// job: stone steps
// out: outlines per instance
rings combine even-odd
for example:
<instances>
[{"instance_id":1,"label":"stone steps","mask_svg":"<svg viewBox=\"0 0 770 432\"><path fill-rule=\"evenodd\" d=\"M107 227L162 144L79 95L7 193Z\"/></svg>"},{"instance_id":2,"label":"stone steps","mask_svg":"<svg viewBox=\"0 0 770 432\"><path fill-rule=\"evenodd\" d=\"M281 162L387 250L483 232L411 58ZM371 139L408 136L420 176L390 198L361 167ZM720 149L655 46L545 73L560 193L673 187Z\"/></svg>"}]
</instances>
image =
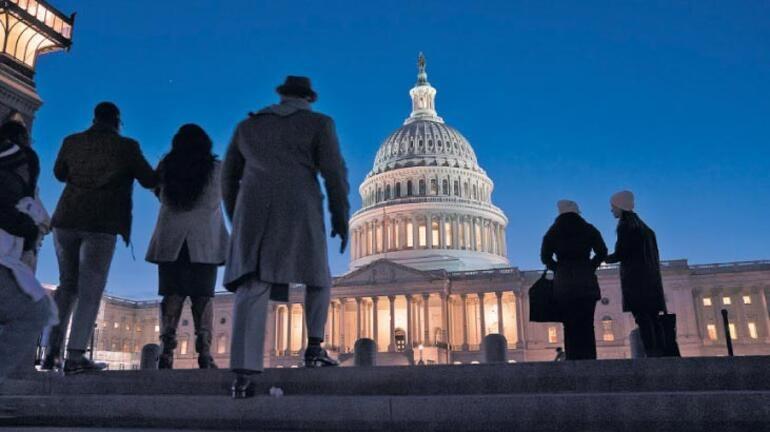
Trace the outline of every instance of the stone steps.
<instances>
[{"instance_id":1,"label":"stone steps","mask_svg":"<svg viewBox=\"0 0 770 432\"><path fill-rule=\"evenodd\" d=\"M0 426L111 427L246 430L264 431L277 430L314 431L335 430L358 431L485 431L508 430L543 431L626 431L644 430L667 431L764 431L770 423L770 392L654 392L632 393L551 393L499 395L369 396L286 396L278 398L263 396L236 402L225 396L128 396L124 395L28 396L16 397L13 402L20 408L15 418L0 419Z\"/></svg>"},{"instance_id":2,"label":"stone steps","mask_svg":"<svg viewBox=\"0 0 770 432\"><path fill-rule=\"evenodd\" d=\"M172 428L230 430L274 430L425 431L440 430L613 431L617 430L694 431L764 431L770 423L770 357L719 358L654 359L445 366L306 369L270 369L256 378L258 397L234 402L227 394L232 375L228 370L118 371L68 377L41 372L22 380L10 380L3 388L0 405L17 405L15 417L0 419L0 426L46 426L88 428ZM271 386L283 388L285 397L266 396Z\"/></svg>"},{"instance_id":3,"label":"stone steps","mask_svg":"<svg viewBox=\"0 0 770 432\"><path fill-rule=\"evenodd\" d=\"M724 357L718 358L647 359L506 364L405 367L299 369L269 369L255 378L260 393L266 393L271 386L281 387L287 395L436 395L583 392L581 393L672 391L770 391L770 357ZM233 375L227 370L175 370L171 371L113 371L64 377L54 373L38 373L26 380L10 380L0 394L30 395L87 394L112 395L221 395L227 393Z\"/></svg>"}]
</instances>

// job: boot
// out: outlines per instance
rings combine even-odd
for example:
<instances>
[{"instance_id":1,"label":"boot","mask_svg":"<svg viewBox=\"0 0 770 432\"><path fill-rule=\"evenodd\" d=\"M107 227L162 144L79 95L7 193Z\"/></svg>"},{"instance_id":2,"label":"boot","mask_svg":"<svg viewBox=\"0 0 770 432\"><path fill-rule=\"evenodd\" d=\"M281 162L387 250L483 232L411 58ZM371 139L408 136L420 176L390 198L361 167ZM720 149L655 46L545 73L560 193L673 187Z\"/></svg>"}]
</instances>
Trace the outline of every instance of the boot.
<instances>
[{"instance_id":1,"label":"boot","mask_svg":"<svg viewBox=\"0 0 770 432\"><path fill-rule=\"evenodd\" d=\"M49 371L60 370L62 367L62 363L61 359L58 355L50 354L46 354L41 365L40 369L45 371Z\"/></svg>"},{"instance_id":2,"label":"boot","mask_svg":"<svg viewBox=\"0 0 770 432\"><path fill-rule=\"evenodd\" d=\"M340 365L339 361L329 356L326 350L317 345L310 345L306 350L304 356L304 366L313 368L320 367L335 367Z\"/></svg>"},{"instance_id":3,"label":"boot","mask_svg":"<svg viewBox=\"0 0 770 432\"><path fill-rule=\"evenodd\" d=\"M211 355L207 354L201 354L198 358L198 362L200 370L201 369L218 369L218 367L214 361L213 357Z\"/></svg>"},{"instance_id":4,"label":"boot","mask_svg":"<svg viewBox=\"0 0 770 432\"><path fill-rule=\"evenodd\" d=\"M98 363L91 360L82 355L77 355L73 356L71 354L64 364L64 371L65 375L72 375L87 372L95 372L103 370L107 367L107 363Z\"/></svg>"}]
</instances>

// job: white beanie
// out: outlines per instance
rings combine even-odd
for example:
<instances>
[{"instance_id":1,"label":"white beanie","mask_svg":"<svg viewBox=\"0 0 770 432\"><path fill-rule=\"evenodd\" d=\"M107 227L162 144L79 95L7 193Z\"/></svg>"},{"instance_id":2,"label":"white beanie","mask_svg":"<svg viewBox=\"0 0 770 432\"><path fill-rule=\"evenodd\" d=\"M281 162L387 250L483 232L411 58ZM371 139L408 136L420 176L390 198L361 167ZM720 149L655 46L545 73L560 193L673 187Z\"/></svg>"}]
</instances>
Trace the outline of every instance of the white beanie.
<instances>
[{"instance_id":1,"label":"white beanie","mask_svg":"<svg viewBox=\"0 0 770 432\"><path fill-rule=\"evenodd\" d=\"M634 201L634 196L632 192L626 190L615 193L611 196L610 203L614 206L622 210L627 211L633 211L635 206Z\"/></svg>"},{"instance_id":2,"label":"white beanie","mask_svg":"<svg viewBox=\"0 0 770 432\"><path fill-rule=\"evenodd\" d=\"M572 213L580 214L579 206L576 202L569 200L559 200L557 203L557 207L559 211L559 214Z\"/></svg>"}]
</instances>

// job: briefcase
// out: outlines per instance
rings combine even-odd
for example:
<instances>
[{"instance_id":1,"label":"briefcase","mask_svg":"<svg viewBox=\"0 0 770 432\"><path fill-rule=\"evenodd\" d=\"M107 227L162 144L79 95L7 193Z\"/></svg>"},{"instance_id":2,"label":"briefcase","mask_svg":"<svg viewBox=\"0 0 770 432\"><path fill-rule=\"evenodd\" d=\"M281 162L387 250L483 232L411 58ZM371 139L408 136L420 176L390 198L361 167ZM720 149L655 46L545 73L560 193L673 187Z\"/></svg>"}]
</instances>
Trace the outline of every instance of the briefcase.
<instances>
[{"instance_id":1,"label":"briefcase","mask_svg":"<svg viewBox=\"0 0 770 432\"><path fill-rule=\"evenodd\" d=\"M529 320L533 322L562 322L561 315L555 301L553 281L546 278L547 270L545 270L540 277L530 288L528 292L529 300L529 309L530 311Z\"/></svg>"}]
</instances>

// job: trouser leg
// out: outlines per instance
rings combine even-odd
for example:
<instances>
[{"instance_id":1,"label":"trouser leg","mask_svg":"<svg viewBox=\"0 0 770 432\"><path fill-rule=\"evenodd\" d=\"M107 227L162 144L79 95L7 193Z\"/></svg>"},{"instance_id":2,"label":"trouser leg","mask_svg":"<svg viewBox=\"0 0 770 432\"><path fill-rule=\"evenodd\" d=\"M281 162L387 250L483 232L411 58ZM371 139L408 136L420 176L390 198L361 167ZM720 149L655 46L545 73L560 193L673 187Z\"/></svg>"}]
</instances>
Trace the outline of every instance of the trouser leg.
<instances>
[{"instance_id":1,"label":"trouser leg","mask_svg":"<svg viewBox=\"0 0 770 432\"><path fill-rule=\"evenodd\" d=\"M328 310L330 302L330 287L318 287L306 286L305 309L308 333L308 338L316 338L322 340L324 339L326 324L328 316Z\"/></svg>"},{"instance_id":2,"label":"trouser leg","mask_svg":"<svg viewBox=\"0 0 770 432\"><path fill-rule=\"evenodd\" d=\"M165 295L161 302L161 325L160 338L163 355L172 356L177 344L176 332L184 303L185 297L178 295Z\"/></svg>"},{"instance_id":3,"label":"trouser leg","mask_svg":"<svg viewBox=\"0 0 770 432\"><path fill-rule=\"evenodd\" d=\"M659 356L659 338L656 326L656 314L644 311L633 313L635 320L637 324L644 348L645 354L648 357L654 357Z\"/></svg>"},{"instance_id":4,"label":"trouser leg","mask_svg":"<svg viewBox=\"0 0 770 432\"><path fill-rule=\"evenodd\" d=\"M212 339L213 316L212 297L191 297L192 307L192 313L195 327L196 339L196 350L200 357L206 356L210 356L210 350Z\"/></svg>"},{"instance_id":5,"label":"trouser leg","mask_svg":"<svg viewBox=\"0 0 770 432\"><path fill-rule=\"evenodd\" d=\"M231 349L231 369L236 370L262 371L264 366L264 347L265 329L267 317L271 284L256 280L250 280L238 287L233 308L233 323Z\"/></svg>"},{"instance_id":6,"label":"trouser leg","mask_svg":"<svg viewBox=\"0 0 770 432\"><path fill-rule=\"evenodd\" d=\"M51 310L47 299L42 299L36 302L30 297L23 293L17 284L10 270L0 266L0 307L0 385L8 374L24 361L29 360L31 365L32 358L27 356L34 352L34 348L38 336L48 320Z\"/></svg>"},{"instance_id":7,"label":"trouser leg","mask_svg":"<svg viewBox=\"0 0 770 432\"><path fill-rule=\"evenodd\" d=\"M592 301L590 302L581 302L575 303L567 314L564 325L565 337L565 346L566 358L569 360L575 360L596 359L597 355L596 352L595 333L593 321L596 303Z\"/></svg>"},{"instance_id":8,"label":"trouser leg","mask_svg":"<svg viewBox=\"0 0 770 432\"><path fill-rule=\"evenodd\" d=\"M67 347L68 351L85 351L89 343L105 286L115 248L116 235L85 232L83 236L80 251L80 261L78 283L78 303L73 314L71 330L69 342Z\"/></svg>"},{"instance_id":9,"label":"trouser leg","mask_svg":"<svg viewBox=\"0 0 770 432\"><path fill-rule=\"evenodd\" d=\"M54 229L54 244L59 268L60 280L59 285L53 296L59 313L59 323L50 329L47 344L47 356L61 357L64 340L70 322L72 311L77 301L78 295L78 284L80 261L81 238L76 231L61 229Z\"/></svg>"}]
</instances>

